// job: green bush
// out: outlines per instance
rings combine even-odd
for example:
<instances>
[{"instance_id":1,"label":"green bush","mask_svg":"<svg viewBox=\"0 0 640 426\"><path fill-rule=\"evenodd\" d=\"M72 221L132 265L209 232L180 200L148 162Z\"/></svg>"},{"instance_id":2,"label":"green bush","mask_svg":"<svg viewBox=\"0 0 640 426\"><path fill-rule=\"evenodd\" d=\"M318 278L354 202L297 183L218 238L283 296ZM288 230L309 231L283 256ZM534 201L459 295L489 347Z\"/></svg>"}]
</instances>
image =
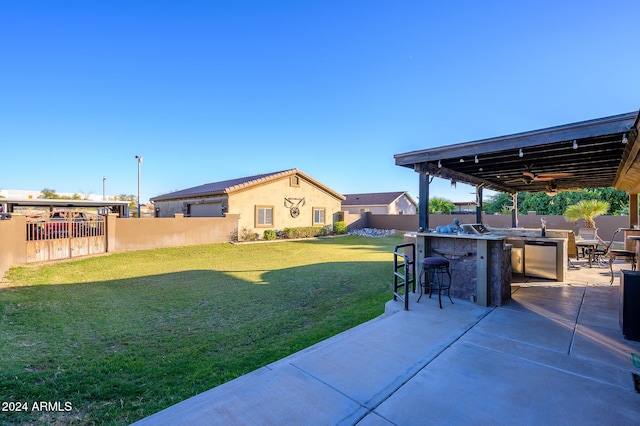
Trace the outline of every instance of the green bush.
<instances>
[{"instance_id":1,"label":"green bush","mask_svg":"<svg viewBox=\"0 0 640 426\"><path fill-rule=\"evenodd\" d=\"M325 227L319 227L307 227L285 228L284 233L285 238L291 239L300 238L307 238L325 235L327 235Z\"/></svg>"},{"instance_id":2,"label":"green bush","mask_svg":"<svg viewBox=\"0 0 640 426\"><path fill-rule=\"evenodd\" d=\"M275 231L270 229L269 229L264 231L264 239L267 240L275 240L277 236Z\"/></svg>"},{"instance_id":3,"label":"green bush","mask_svg":"<svg viewBox=\"0 0 640 426\"><path fill-rule=\"evenodd\" d=\"M347 223L344 221L339 221L335 223L334 228L334 232L337 234L345 234L347 231Z\"/></svg>"}]
</instances>

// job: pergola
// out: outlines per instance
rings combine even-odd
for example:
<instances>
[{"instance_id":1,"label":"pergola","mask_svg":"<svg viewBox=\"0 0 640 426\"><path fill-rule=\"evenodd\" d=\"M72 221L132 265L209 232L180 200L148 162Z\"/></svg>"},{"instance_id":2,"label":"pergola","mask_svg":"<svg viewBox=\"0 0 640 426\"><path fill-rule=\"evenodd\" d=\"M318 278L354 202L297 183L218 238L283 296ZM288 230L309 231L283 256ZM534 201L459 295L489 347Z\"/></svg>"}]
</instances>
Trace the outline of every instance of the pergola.
<instances>
[{"instance_id":1,"label":"pergola","mask_svg":"<svg viewBox=\"0 0 640 426\"><path fill-rule=\"evenodd\" d=\"M121 217L129 217L129 201L109 201L81 200L59 199L42 199L38 198L32 199L4 198L0 198L1 211L7 213L13 213L16 207L37 207L46 208L53 212L54 209L75 208L106 208L113 213L117 213Z\"/></svg>"},{"instance_id":2,"label":"pergola","mask_svg":"<svg viewBox=\"0 0 640 426\"><path fill-rule=\"evenodd\" d=\"M419 173L419 228L428 229L428 215L429 183L433 176L475 186L477 194L477 222L481 222L483 188L515 195L521 191L556 193L565 190L611 186L627 192L630 196L630 226L638 224L638 194L640 190L640 143L638 139L639 123L639 113L635 111L623 114L504 136L415 151L395 155L396 165L410 168ZM514 209L514 227L516 209Z\"/></svg>"}]
</instances>

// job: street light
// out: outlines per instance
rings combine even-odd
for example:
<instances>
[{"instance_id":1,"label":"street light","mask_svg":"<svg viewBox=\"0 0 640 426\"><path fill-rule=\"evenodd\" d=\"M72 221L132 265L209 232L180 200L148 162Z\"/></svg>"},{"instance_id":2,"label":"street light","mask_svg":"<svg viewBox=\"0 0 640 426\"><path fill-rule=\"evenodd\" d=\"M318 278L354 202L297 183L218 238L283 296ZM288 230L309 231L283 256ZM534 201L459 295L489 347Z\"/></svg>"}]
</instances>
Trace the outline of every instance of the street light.
<instances>
[{"instance_id":1,"label":"street light","mask_svg":"<svg viewBox=\"0 0 640 426\"><path fill-rule=\"evenodd\" d=\"M103 176L103 201L107 200L106 199L106 194L105 190L106 180L107 179L106 176Z\"/></svg>"},{"instance_id":2,"label":"street light","mask_svg":"<svg viewBox=\"0 0 640 426\"><path fill-rule=\"evenodd\" d=\"M137 196L138 210L138 218L142 217L141 216L140 194L140 166L144 157L137 155L135 157L138 161L137 160L138 168L138 192Z\"/></svg>"}]
</instances>

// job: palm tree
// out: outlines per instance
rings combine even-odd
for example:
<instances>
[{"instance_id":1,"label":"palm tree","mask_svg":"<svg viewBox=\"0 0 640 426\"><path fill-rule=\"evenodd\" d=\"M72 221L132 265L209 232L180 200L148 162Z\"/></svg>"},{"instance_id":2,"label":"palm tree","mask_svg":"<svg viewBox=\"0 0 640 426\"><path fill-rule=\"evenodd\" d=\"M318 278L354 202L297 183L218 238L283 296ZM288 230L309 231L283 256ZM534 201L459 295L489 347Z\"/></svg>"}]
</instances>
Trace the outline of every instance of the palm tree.
<instances>
[{"instance_id":1,"label":"palm tree","mask_svg":"<svg viewBox=\"0 0 640 426\"><path fill-rule=\"evenodd\" d=\"M570 221L575 221L581 218L584 218L586 228L595 228L594 218L598 216L606 214L609 210L610 204L604 201L584 199L573 205L567 207L563 215Z\"/></svg>"},{"instance_id":2,"label":"palm tree","mask_svg":"<svg viewBox=\"0 0 640 426\"><path fill-rule=\"evenodd\" d=\"M435 213L439 211L445 214L450 214L454 210L455 206L452 202L443 198L435 197L429 201L429 213Z\"/></svg>"}]
</instances>

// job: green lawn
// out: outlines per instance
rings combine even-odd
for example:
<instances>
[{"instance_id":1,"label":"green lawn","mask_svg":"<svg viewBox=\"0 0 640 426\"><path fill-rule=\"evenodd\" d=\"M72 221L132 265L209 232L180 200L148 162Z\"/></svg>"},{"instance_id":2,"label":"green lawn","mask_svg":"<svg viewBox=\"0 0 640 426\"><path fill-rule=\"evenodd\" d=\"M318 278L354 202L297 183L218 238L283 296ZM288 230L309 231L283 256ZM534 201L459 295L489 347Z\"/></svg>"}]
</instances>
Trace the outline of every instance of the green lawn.
<instances>
[{"instance_id":1,"label":"green lawn","mask_svg":"<svg viewBox=\"0 0 640 426\"><path fill-rule=\"evenodd\" d=\"M349 236L337 238L244 245L218 244L181 248L130 252L37 266L11 268L0 291L0 400L6 408L21 409L6 402L27 403L27 412L0 411L0 424L127 424L286 356L381 314L392 293L392 246L402 243L402 237L370 238ZM33 411L33 403L43 401L54 403L48 410Z\"/></svg>"}]
</instances>

